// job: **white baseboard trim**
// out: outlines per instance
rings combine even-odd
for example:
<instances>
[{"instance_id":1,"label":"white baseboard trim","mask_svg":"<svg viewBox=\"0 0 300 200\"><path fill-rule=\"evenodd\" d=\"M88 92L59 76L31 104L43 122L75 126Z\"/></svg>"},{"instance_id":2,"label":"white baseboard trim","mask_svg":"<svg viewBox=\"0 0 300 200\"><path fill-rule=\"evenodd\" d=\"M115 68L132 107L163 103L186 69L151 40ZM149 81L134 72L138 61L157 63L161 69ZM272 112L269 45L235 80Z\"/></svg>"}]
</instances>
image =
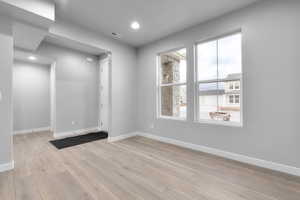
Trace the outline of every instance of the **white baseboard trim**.
<instances>
[{"instance_id":1,"label":"white baseboard trim","mask_svg":"<svg viewBox=\"0 0 300 200\"><path fill-rule=\"evenodd\" d=\"M108 139L108 142L115 142L123 140L131 137L136 136L140 133L136 132L133 132L131 133L130 133L118 136L113 137L109 137Z\"/></svg>"},{"instance_id":2,"label":"white baseboard trim","mask_svg":"<svg viewBox=\"0 0 300 200\"><path fill-rule=\"evenodd\" d=\"M281 172L286 173L291 175L300 176L300 168L295 167L264 160L250 157L234 153L224 151L217 149L195 144L183 142L178 140L173 139L159 136L147 133L139 132L135 134L141 136L145 137L163 142L195 150L211 154L226 158L244 163L272 170Z\"/></svg>"},{"instance_id":3,"label":"white baseboard trim","mask_svg":"<svg viewBox=\"0 0 300 200\"><path fill-rule=\"evenodd\" d=\"M25 130L14 131L14 135L21 135L26 134L39 132L50 131L51 129L51 127L40 127L42 128L37 128Z\"/></svg>"},{"instance_id":4,"label":"white baseboard trim","mask_svg":"<svg viewBox=\"0 0 300 200\"><path fill-rule=\"evenodd\" d=\"M81 135L87 134L87 133L95 131L100 131L100 128L98 127L90 127L92 128L88 128L71 131L65 132L54 133L53 135L55 139L61 139L65 138L70 137Z\"/></svg>"},{"instance_id":5,"label":"white baseboard trim","mask_svg":"<svg viewBox=\"0 0 300 200\"><path fill-rule=\"evenodd\" d=\"M2 164L0 164L0 172L4 172L7 171L15 169L14 168L14 161L11 161L13 162Z\"/></svg>"}]
</instances>

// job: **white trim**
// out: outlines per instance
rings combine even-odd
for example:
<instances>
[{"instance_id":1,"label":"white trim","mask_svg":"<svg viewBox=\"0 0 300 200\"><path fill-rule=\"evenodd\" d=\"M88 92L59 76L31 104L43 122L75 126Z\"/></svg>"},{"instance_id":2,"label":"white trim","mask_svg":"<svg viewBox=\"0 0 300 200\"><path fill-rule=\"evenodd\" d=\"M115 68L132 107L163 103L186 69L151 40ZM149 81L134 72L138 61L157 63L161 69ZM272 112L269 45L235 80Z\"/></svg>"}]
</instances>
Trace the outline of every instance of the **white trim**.
<instances>
[{"instance_id":1,"label":"white trim","mask_svg":"<svg viewBox=\"0 0 300 200\"><path fill-rule=\"evenodd\" d=\"M98 89L98 93L99 97L98 102L99 107L98 112L98 127L100 127L102 131L105 131L109 133L110 125L110 99L110 80L111 60L111 55L108 53L106 58L102 59L100 58L98 65L99 67L99 72L98 77L99 75ZM106 89L107 91L107 97L105 98L107 101L107 103L105 105L102 94ZM101 77L107 75L107 83L106 81L105 85ZM107 108L107 116L102 116L103 114L103 108ZM104 74L104 69L107 68L107 74ZM107 118L106 121L106 125L105 123L103 124L105 118ZM102 66L105 64L107 64L107 66Z\"/></svg>"},{"instance_id":2,"label":"white trim","mask_svg":"<svg viewBox=\"0 0 300 200\"><path fill-rule=\"evenodd\" d=\"M204 119L199 119L201 120L195 121L195 123L202 124L207 124L212 125L223 126L234 127L241 128L243 127L243 123L239 122L223 121Z\"/></svg>"},{"instance_id":3,"label":"white trim","mask_svg":"<svg viewBox=\"0 0 300 200\"><path fill-rule=\"evenodd\" d=\"M185 77L186 75L186 80L185 82L173 83L167 83L165 84L161 83L161 57L162 55L167 53L174 52L184 49L186 50L186 55L188 51L188 47L187 47L183 45L183 47L174 48L174 49L163 52L158 53L156 56L156 83L155 94L156 101L155 99L156 105L156 119L163 119L163 118L171 120L176 120L187 121L187 112L185 118L173 117L172 116L170 117L162 115L161 103L161 99L162 87L168 87L172 86L173 87L186 86L186 95L187 97L188 83L188 60L186 57L186 72Z\"/></svg>"},{"instance_id":4,"label":"white trim","mask_svg":"<svg viewBox=\"0 0 300 200\"><path fill-rule=\"evenodd\" d=\"M295 167L282 164L264 160L246 156L244 155L228 152L221 150L204 146L185 142L169 138L157 136L152 134L140 132L139 132L135 134L141 136L145 137L163 142L176 145L182 147L211 154L226 158L244 163L272 170L281 172L286 173L291 175L300 176L300 168Z\"/></svg>"},{"instance_id":5,"label":"white trim","mask_svg":"<svg viewBox=\"0 0 300 200\"><path fill-rule=\"evenodd\" d=\"M36 128L32 129L22 130L15 131L13 132L15 136L16 135L20 135L32 133L43 132L47 131L51 131L51 127L43 127L39 128Z\"/></svg>"},{"instance_id":6,"label":"white trim","mask_svg":"<svg viewBox=\"0 0 300 200\"><path fill-rule=\"evenodd\" d=\"M194 46L194 79L195 77L194 84L194 106L194 110L196 110L195 114L194 112L194 121L200 123L216 125L219 125L235 127L243 127L244 120L243 116L244 106L243 100L244 90L243 84L244 76L244 69L243 71L244 63L244 53L243 55L244 45L243 32L242 28L238 29L239 30L229 32L225 34L224 33L219 36L215 36L195 43ZM216 79L199 81L198 78L198 67L199 69L198 62L197 52L198 50L198 45L204 44L210 42L215 41L238 34L242 35L241 36L241 73L242 75L240 79L240 112L240 122L222 122L214 120L210 120L200 119L199 95L199 83L221 82L227 81L227 79ZM217 52L218 50L218 42L217 44ZM217 73L219 77L218 71L217 69Z\"/></svg>"},{"instance_id":7,"label":"white trim","mask_svg":"<svg viewBox=\"0 0 300 200\"><path fill-rule=\"evenodd\" d=\"M81 135L87 134L87 133L95 131L100 131L100 128L98 127L90 127L92 128L88 128L76 130L66 132L54 133L53 136L55 139L61 139L65 138L70 137Z\"/></svg>"},{"instance_id":8,"label":"white trim","mask_svg":"<svg viewBox=\"0 0 300 200\"><path fill-rule=\"evenodd\" d=\"M51 131L53 131L53 133L56 129L56 63L55 61L51 63L50 80L50 105L51 113L50 111L51 127Z\"/></svg>"},{"instance_id":9,"label":"white trim","mask_svg":"<svg viewBox=\"0 0 300 200\"><path fill-rule=\"evenodd\" d=\"M131 132L133 133L130 133L118 136L113 137L109 137L108 140L108 142L115 142L119 141L132 137L136 136L140 133L136 132Z\"/></svg>"},{"instance_id":10,"label":"white trim","mask_svg":"<svg viewBox=\"0 0 300 200\"><path fill-rule=\"evenodd\" d=\"M168 116L159 116L158 115L157 120L173 120L178 121L187 122L187 119L186 118L174 117L170 116L172 117Z\"/></svg>"},{"instance_id":11,"label":"white trim","mask_svg":"<svg viewBox=\"0 0 300 200\"><path fill-rule=\"evenodd\" d=\"M99 60L99 65L101 69L101 65L105 62L108 62L108 89L107 87L108 93L108 111L107 130L103 130L108 132L108 136L109 135L111 134L112 120L112 53L110 52L106 52L107 57ZM102 131L103 127L101 125L101 97L100 99L101 92L99 88L99 100L98 121L98 126ZM101 70L99 70L99 75L100 81L101 81ZM99 81L98 86L102 83L100 82Z\"/></svg>"},{"instance_id":12,"label":"white trim","mask_svg":"<svg viewBox=\"0 0 300 200\"><path fill-rule=\"evenodd\" d=\"M172 83L160 84L160 87L164 87L177 86L183 86L187 85L187 82L180 82L178 83Z\"/></svg>"},{"instance_id":13,"label":"white trim","mask_svg":"<svg viewBox=\"0 0 300 200\"><path fill-rule=\"evenodd\" d=\"M11 170L15 169L14 168L14 161L9 162L11 163L0 164L0 172L3 172Z\"/></svg>"}]
</instances>

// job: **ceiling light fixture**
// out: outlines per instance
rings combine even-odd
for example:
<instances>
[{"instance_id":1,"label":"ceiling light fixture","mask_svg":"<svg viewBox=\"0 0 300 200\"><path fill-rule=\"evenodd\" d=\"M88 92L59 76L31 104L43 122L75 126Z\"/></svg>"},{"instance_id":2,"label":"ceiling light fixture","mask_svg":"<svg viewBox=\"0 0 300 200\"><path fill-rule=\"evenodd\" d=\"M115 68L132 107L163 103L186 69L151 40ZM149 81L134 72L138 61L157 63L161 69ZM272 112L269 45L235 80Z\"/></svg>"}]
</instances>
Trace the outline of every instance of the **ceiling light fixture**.
<instances>
[{"instance_id":1,"label":"ceiling light fixture","mask_svg":"<svg viewBox=\"0 0 300 200\"><path fill-rule=\"evenodd\" d=\"M88 57L85 59L89 62L93 62L93 58L89 57Z\"/></svg>"},{"instance_id":2,"label":"ceiling light fixture","mask_svg":"<svg viewBox=\"0 0 300 200\"><path fill-rule=\"evenodd\" d=\"M29 56L28 59L34 61L38 59L34 56Z\"/></svg>"},{"instance_id":3,"label":"ceiling light fixture","mask_svg":"<svg viewBox=\"0 0 300 200\"><path fill-rule=\"evenodd\" d=\"M140 28L140 24L136 21L135 21L131 23L131 28L135 30L141 29Z\"/></svg>"}]
</instances>

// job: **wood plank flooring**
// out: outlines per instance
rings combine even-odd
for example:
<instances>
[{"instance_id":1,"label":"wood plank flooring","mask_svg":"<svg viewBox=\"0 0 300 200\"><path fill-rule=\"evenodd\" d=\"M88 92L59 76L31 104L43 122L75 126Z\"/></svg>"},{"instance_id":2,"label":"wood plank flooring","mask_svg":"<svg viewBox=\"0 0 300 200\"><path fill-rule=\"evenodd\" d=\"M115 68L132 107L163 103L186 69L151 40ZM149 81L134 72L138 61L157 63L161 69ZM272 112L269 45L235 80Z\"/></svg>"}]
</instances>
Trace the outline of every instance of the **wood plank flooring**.
<instances>
[{"instance_id":1,"label":"wood plank flooring","mask_svg":"<svg viewBox=\"0 0 300 200\"><path fill-rule=\"evenodd\" d=\"M141 137L135 137L114 143L108 143L106 139L61 150L55 149L48 141L52 139L51 133L35 133L27 135L18 136L14 137L15 170L0 174L0 200L7 200L136 200L159 200L163 199L178 200L300 200L300 178L287 175L243 164L207 154L186 149Z\"/></svg>"}]
</instances>

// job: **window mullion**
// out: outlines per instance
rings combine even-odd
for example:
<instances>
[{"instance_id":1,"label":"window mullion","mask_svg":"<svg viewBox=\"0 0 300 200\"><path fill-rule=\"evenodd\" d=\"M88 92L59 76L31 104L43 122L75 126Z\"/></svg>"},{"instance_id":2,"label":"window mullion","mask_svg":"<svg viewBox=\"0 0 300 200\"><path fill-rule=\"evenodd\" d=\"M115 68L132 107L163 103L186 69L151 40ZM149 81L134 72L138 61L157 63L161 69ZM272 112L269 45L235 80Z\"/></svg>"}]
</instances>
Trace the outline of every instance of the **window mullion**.
<instances>
[{"instance_id":1,"label":"window mullion","mask_svg":"<svg viewBox=\"0 0 300 200\"><path fill-rule=\"evenodd\" d=\"M216 56L217 62L217 112L219 112L219 55L218 51L219 49L219 45L218 47L219 43L217 39L216 44L216 54L217 58Z\"/></svg>"}]
</instances>

